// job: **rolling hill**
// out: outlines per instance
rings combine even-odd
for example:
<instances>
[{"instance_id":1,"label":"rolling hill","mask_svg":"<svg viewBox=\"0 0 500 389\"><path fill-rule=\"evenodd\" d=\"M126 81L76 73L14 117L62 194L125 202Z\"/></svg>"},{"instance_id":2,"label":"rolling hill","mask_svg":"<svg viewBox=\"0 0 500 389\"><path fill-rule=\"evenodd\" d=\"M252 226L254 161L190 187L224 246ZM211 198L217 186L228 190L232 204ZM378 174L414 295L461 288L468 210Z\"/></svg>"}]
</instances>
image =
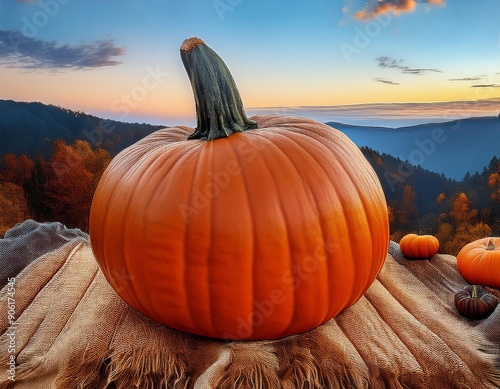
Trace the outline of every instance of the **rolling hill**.
<instances>
[{"instance_id":1,"label":"rolling hill","mask_svg":"<svg viewBox=\"0 0 500 389\"><path fill-rule=\"evenodd\" d=\"M413 165L420 166L428 170L442 174L449 178L462 180L467 173L481 172L495 156L500 156L500 117L484 117L482 118L470 118L442 123L435 123L396 128L354 126L335 122L328 122L327 124L343 132L349 137L360 147L366 146L379 152L389 154Z\"/></svg>"},{"instance_id":2,"label":"rolling hill","mask_svg":"<svg viewBox=\"0 0 500 389\"><path fill-rule=\"evenodd\" d=\"M407 162L413 166L420 166L424 169L441 174L455 180L462 180L467 173L481 172L495 156L500 156L500 117L486 117L484 118L470 118L437 124L433 123L414 126L395 128L357 126L334 122L328 122L327 124L345 133L360 147L367 147L376 151L393 156ZM32 158L49 155L52 143L55 139L62 139L68 143L72 143L77 139L85 140L94 145L99 144L114 154L152 132L165 126L156 126L148 124L128 123L99 118L91 115L37 102L31 103L0 100L0 156L7 153L26 154Z\"/></svg>"},{"instance_id":3,"label":"rolling hill","mask_svg":"<svg viewBox=\"0 0 500 389\"><path fill-rule=\"evenodd\" d=\"M438 124L431 124L393 129L378 127L364 127L335 123L328 124L346 133L360 148L379 178L393 217L393 229L400 231L438 231L439 224L453 219L449 214L458 193L465 193L477 215L476 220L491 226L492 233L498 234L500 230L500 201L495 197L498 189L493 178L500 174L500 118L476 118ZM57 220L74 227L87 228L87 213L75 208L75 204L89 208L93 188L86 191L69 191L74 196L87 196L77 201L68 195L61 196L64 191L61 186L60 173L70 171L74 178L78 176L77 170L58 170L60 154L50 152L58 146L53 140L60 139L71 145L78 139L87 141L94 146L99 144L113 155L141 138L162 127L145 124L132 124L103 119L83 113L40 103L20 103L0 99L0 208L5 206L0 215L10 215L11 219L0 221L0 227L9 226L28 217L40 220ZM93 176L92 185L96 184L101 170L85 170L82 177ZM29 158L2 157L8 153L27 154ZM105 167L98 164L91 165L92 169ZM70 152L72 146L68 146L65 152Z\"/></svg>"},{"instance_id":4,"label":"rolling hill","mask_svg":"<svg viewBox=\"0 0 500 389\"><path fill-rule=\"evenodd\" d=\"M91 145L101 144L113 154L133 143L152 132L165 126L155 126L147 124L126 123L99 118L91 115L37 102L28 103L9 100L0 100L0 154L13 153L17 155L26 154L34 159L37 155L47 156L50 152L52 142L56 139L61 139L68 143L73 143L76 139L87 140Z\"/></svg>"}]
</instances>

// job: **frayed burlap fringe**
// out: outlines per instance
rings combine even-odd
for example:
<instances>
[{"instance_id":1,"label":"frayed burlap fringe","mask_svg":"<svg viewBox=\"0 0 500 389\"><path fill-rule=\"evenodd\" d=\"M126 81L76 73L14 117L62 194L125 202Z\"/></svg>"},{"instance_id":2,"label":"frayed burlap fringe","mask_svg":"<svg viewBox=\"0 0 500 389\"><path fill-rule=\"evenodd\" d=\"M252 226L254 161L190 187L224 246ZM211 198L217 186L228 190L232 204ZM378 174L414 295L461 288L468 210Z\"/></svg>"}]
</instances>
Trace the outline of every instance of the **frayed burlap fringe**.
<instances>
[{"instance_id":1,"label":"frayed burlap fringe","mask_svg":"<svg viewBox=\"0 0 500 389\"><path fill-rule=\"evenodd\" d=\"M84 361L80 364L69 363L66 371L61 374L56 381L56 387L65 388L106 388L110 387L125 388L162 388L183 389L188 387L189 379L186 375L187 368L184 361L175 355L159 350L131 350L126 353L113 353L105 359L98 358L94 360Z\"/></svg>"},{"instance_id":2,"label":"frayed burlap fringe","mask_svg":"<svg viewBox=\"0 0 500 389\"><path fill-rule=\"evenodd\" d=\"M230 357L229 362L225 368L215 374L210 387L217 388L231 388L235 389L258 388L276 388L280 387L278 378L276 372L278 365L276 357L273 352L273 348L269 344L257 342L247 344L236 342L228 346L230 350Z\"/></svg>"},{"instance_id":3,"label":"frayed burlap fringe","mask_svg":"<svg viewBox=\"0 0 500 389\"><path fill-rule=\"evenodd\" d=\"M16 276L16 286L15 381L9 380L3 368L0 377L0 389L11 388L47 389L52 388L110 389L115 388L272 389L375 388L500 388L500 371L495 368L495 358L500 359L500 307L486 320L471 322L460 317L453 304L453 294L466 284L457 271L454 257L439 254L429 261L408 261L401 254L397 245L392 243L385 265L376 280L367 292L356 304L325 324L309 332L279 340L254 342L225 342L182 333L157 324L126 305L110 287L97 267L87 240L79 236L58 248L39 257ZM0 364L5 367L8 361L9 327L7 315L0 316ZM1 307L7 306L7 288L0 295Z\"/></svg>"}]
</instances>

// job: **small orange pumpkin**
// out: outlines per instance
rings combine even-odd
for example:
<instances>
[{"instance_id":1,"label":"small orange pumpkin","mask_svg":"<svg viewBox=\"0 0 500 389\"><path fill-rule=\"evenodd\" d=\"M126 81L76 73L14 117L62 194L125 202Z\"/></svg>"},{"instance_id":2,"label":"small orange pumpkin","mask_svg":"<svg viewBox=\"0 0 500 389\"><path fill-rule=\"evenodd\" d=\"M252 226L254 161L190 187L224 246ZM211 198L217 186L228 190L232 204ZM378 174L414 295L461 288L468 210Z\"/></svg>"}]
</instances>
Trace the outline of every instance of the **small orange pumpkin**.
<instances>
[{"instance_id":1,"label":"small orange pumpkin","mask_svg":"<svg viewBox=\"0 0 500 389\"><path fill-rule=\"evenodd\" d=\"M471 284L478 284L500 289L500 237L487 237L469 243L462 248L457 255L457 266L459 272L465 280Z\"/></svg>"},{"instance_id":2,"label":"small orange pumpkin","mask_svg":"<svg viewBox=\"0 0 500 389\"><path fill-rule=\"evenodd\" d=\"M431 235L427 235L407 234L401 239L399 243L401 251L406 257L416 259L427 259L433 256L438 253L439 247L439 242L437 238Z\"/></svg>"},{"instance_id":3,"label":"small orange pumpkin","mask_svg":"<svg viewBox=\"0 0 500 389\"><path fill-rule=\"evenodd\" d=\"M228 69L217 54L197 38L191 38L181 45L181 57L193 87L198 121L198 128L176 127L159 130L126 149L114 158L102 176L94 195L90 216L90 234L93 251L103 273L116 292L130 305L151 318L172 328L216 338L237 339L272 339L307 331L325 322L358 300L372 283L385 261L389 242L388 214L384 194L377 176L356 145L341 132L309 119L280 116L246 117L238 91Z\"/></svg>"}]
</instances>

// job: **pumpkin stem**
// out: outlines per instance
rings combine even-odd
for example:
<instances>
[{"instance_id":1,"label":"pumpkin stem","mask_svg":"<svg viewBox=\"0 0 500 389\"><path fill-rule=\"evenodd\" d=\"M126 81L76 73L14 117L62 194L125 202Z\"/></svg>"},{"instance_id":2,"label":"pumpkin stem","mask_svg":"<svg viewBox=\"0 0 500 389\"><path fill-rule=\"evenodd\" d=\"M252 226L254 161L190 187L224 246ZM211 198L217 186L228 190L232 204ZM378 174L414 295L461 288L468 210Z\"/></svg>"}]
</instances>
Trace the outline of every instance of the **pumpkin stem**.
<instances>
[{"instance_id":1,"label":"pumpkin stem","mask_svg":"<svg viewBox=\"0 0 500 389\"><path fill-rule=\"evenodd\" d=\"M496 245L494 244L493 239L489 239L488 243L486 247L486 250L490 251L494 251L496 249Z\"/></svg>"},{"instance_id":2,"label":"pumpkin stem","mask_svg":"<svg viewBox=\"0 0 500 389\"><path fill-rule=\"evenodd\" d=\"M472 288L471 297L474 298L478 298L478 294L479 296L477 285L473 285Z\"/></svg>"},{"instance_id":3,"label":"pumpkin stem","mask_svg":"<svg viewBox=\"0 0 500 389\"><path fill-rule=\"evenodd\" d=\"M240 96L233 78L229 70L221 58L199 38L195 37L184 40L180 48L181 58L191 83L194 95L197 115L197 126L194 133L190 135L187 139L198 139L211 140L226 137L234 133L257 128L257 124L246 116Z\"/></svg>"}]
</instances>

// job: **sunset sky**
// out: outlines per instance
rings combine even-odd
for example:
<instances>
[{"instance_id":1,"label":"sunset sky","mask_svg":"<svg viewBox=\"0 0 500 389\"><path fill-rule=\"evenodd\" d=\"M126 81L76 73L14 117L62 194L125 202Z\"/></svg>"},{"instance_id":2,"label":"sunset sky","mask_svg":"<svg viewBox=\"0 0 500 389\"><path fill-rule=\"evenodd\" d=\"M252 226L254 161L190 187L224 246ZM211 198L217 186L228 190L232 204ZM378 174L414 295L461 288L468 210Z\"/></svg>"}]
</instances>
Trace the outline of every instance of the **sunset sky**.
<instances>
[{"instance_id":1,"label":"sunset sky","mask_svg":"<svg viewBox=\"0 0 500 389\"><path fill-rule=\"evenodd\" d=\"M348 123L401 124L465 116L496 115L500 112L500 1L403 0L217 0L0 0L0 98L21 101L38 101L113 119L169 125L195 123L194 105L191 88L179 56L179 47L185 38L198 36L221 55L232 72L249 113L301 114L323 121L334 120Z\"/></svg>"}]
</instances>

